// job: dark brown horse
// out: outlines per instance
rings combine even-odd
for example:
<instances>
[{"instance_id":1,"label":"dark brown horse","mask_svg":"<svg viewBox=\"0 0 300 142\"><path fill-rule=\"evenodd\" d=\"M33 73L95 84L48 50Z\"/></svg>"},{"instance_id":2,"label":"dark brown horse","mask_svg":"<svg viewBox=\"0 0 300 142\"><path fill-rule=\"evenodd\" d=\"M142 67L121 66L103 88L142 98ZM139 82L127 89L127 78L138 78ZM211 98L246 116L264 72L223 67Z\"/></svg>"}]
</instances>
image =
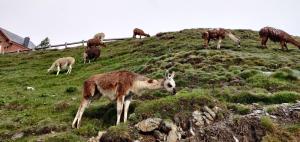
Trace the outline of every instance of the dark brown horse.
<instances>
[{"instance_id":1,"label":"dark brown horse","mask_svg":"<svg viewBox=\"0 0 300 142\"><path fill-rule=\"evenodd\" d=\"M203 32L202 35L203 40L204 38L205 43L204 47L207 48L210 41L211 40L218 40L217 50L218 49L220 49L221 43L223 39L227 36L239 45L237 46L240 47L240 39L235 36L228 30L221 28L215 28L213 29L208 29L208 30Z\"/></svg>"},{"instance_id":2,"label":"dark brown horse","mask_svg":"<svg viewBox=\"0 0 300 142\"><path fill-rule=\"evenodd\" d=\"M133 38L136 38L136 35L139 35L140 37L141 40L141 36L150 37L150 35L145 33L142 29L136 28L133 30Z\"/></svg>"},{"instance_id":3,"label":"dark brown horse","mask_svg":"<svg viewBox=\"0 0 300 142\"><path fill-rule=\"evenodd\" d=\"M263 48L267 48L266 44L268 40L269 39L275 42L280 42L282 51L283 50L288 50L287 45L287 43L290 43L296 46L300 49L300 43L297 41L290 35L284 31L282 30L271 27L263 27L259 32L259 33L261 40L261 44Z\"/></svg>"},{"instance_id":4,"label":"dark brown horse","mask_svg":"<svg viewBox=\"0 0 300 142\"><path fill-rule=\"evenodd\" d=\"M91 60L95 60L99 58L100 56L101 50L97 47L93 46L93 47L86 48L83 54L84 64L88 61L89 64Z\"/></svg>"}]
</instances>

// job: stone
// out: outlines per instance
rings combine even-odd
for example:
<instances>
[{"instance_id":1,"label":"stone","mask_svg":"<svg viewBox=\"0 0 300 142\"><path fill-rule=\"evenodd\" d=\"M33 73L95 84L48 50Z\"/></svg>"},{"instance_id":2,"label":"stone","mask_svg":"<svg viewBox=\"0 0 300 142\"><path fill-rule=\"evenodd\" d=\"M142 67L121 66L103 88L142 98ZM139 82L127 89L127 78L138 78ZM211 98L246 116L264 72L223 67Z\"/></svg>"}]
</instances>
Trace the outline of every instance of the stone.
<instances>
[{"instance_id":1,"label":"stone","mask_svg":"<svg viewBox=\"0 0 300 142\"><path fill-rule=\"evenodd\" d=\"M209 120L204 116L203 117L204 121L207 125L211 124L211 121Z\"/></svg>"},{"instance_id":2,"label":"stone","mask_svg":"<svg viewBox=\"0 0 300 142\"><path fill-rule=\"evenodd\" d=\"M192 114L193 120L195 124L195 125L199 127L204 125L204 122L202 117L202 113L199 111L194 111Z\"/></svg>"},{"instance_id":3,"label":"stone","mask_svg":"<svg viewBox=\"0 0 300 142\"><path fill-rule=\"evenodd\" d=\"M162 123L163 126L169 130L167 137L166 142L177 142L178 138L179 140L181 136L180 135L178 131L177 132L177 127L173 122L165 121Z\"/></svg>"},{"instance_id":4,"label":"stone","mask_svg":"<svg viewBox=\"0 0 300 142\"><path fill-rule=\"evenodd\" d=\"M105 131L99 131L97 136L95 137L90 138L88 141L89 142L99 142L103 134L107 132Z\"/></svg>"},{"instance_id":5,"label":"stone","mask_svg":"<svg viewBox=\"0 0 300 142\"><path fill-rule=\"evenodd\" d=\"M212 111L209 107L205 106L204 105L204 110L207 112L214 118L216 117L216 113Z\"/></svg>"},{"instance_id":6,"label":"stone","mask_svg":"<svg viewBox=\"0 0 300 142\"><path fill-rule=\"evenodd\" d=\"M214 121L214 118L207 112L205 112L203 113L205 117L211 121Z\"/></svg>"},{"instance_id":7,"label":"stone","mask_svg":"<svg viewBox=\"0 0 300 142\"><path fill-rule=\"evenodd\" d=\"M154 130L153 135L154 136L156 140L161 141L165 141L166 139L166 135L157 130Z\"/></svg>"},{"instance_id":8,"label":"stone","mask_svg":"<svg viewBox=\"0 0 300 142\"><path fill-rule=\"evenodd\" d=\"M136 124L135 126L139 131L146 132L151 132L155 130L156 129L158 129L161 123L162 119L158 118L149 118L147 119L142 121Z\"/></svg>"},{"instance_id":9,"label":"stone","mask_svg":"<svg viewBox=\"0 0 300 142\"><path fill-rule=\"evenodd\" d=\"M214 112L217 113L221 110L219 107L215 106L213 109Z\"/></svg>"},{"instance_id":10,"label":"stone","mask_svg":"<svg viewBox=\"0 0 300 142\"><path fill-rule=\"evenodd\" d=\"M18 132L14 134L11 139L14 140L21 138L24 136L24 132Z\"/></svg>"}]
</instances>

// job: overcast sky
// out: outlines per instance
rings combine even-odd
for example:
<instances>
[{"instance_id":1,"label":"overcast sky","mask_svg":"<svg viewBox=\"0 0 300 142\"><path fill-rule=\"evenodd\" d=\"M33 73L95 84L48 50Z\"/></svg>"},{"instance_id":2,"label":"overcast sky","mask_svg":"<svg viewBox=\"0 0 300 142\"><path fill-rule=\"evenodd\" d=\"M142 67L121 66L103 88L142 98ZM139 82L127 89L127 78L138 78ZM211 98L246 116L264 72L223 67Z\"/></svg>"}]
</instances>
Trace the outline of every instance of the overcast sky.
<instances>
[{"instance_id":1,"label":"overcast sky","mask_svg":"<svg viewBox=\"0 0 300 142\"><path fill-rule=\"evenodd\" d=\"M239 29L249 29L258 30L264 26L273 26L284 30L294 35L300 35L300 0L205 0L112 0L0 0L0 27L4 28L21 36L30 36L32 41L37 45L44 37L49 37L52 45L67 42L71 42L80 41L91 37L98 32L105 32L106 38L131 37L133 28L138 27L144 29L144 31L153 35L159 32L172 31L176 31L188 28L219 27Z\"/></svg>"}]
</instances>

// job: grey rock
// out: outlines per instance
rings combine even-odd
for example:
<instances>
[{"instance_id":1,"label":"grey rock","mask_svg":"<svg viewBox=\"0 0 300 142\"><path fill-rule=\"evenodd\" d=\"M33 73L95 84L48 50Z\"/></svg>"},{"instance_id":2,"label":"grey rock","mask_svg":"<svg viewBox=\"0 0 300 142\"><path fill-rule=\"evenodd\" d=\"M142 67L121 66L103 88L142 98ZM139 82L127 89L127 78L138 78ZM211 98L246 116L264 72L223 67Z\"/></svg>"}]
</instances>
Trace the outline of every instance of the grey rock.
<instances>
[{"instance_id":1,"label":"grey rock","mask_svg":"<svg viewBox=\"0 0 300 142\"><path fill-rule=\"evenodd\" d=\"M14 140L21 138L24 136L24 132L18 132L14 134L11 139Z\"/></svg>"},{"instance_id":2,"label":"grey rock","mask_svg":"<svg viewBox=\"0 0 300 142\"><path fill-rule=\"evenodd\" d=\"M158 128L159 128L159 127L161 123L162 119L158 118L149 118L147 119L142 121L136 124L135 127L139 130L143 132L149 132L153 131Z\"/></svg>"},{"instance_id":3,"label":"grey rock","mask_svg":"<svg viewBox=\"0 0 300 142\"><path fill-rule=\"evenodd\" d=\"M166 142L177 142L177 140L179 140L181 136L180 135L177 130L177 126L173 123L168 121L164 121L163 123L165 127L170 129L170 131L168 133L167 137Z\"/></svg>"},{"instance_id":4,"label":"grey rock","mask_svg":"<svg viewBox=\"0 0 300 142\"><path fill-rule=\"evenodd\" d=\"M153 134L156 139L156 140L161 141L165 141L166 139L166 135L157 130L154 130Z\"/></svg>"},{"instance_id":5,"label":"grey rock","mask_svg":"<svg viewBox=\"0 0 300 142\"><path fill-rule=\"evenodd\" d=\"M214 118L216 117L216 113L212 111L209 107L205 106L204 105L204 110L207 112Z\"/></svg>"},{"instance_id":6,"label":"grey rock","mask_svg":"<svg viewBox=\"0 0 300 142\"><path fill-rule=\"evenodd\" d=\"M213 108L213 110L216 114L217 113L222 109L216 106Z\"/></svg>"},{"instance_id":7,"label":"grey rock","mask_svg":"<svg viewBox=\"0 0 300 142\"><path fill-rule=\"evenodd\" d=\"M215 120L214 119L209 113L205 112L203 113L205 117L211 121Z\"/></svg>"},{"instance_id":8,"label":"grey rock","mask_svg":"<svg viewBox=\"0 0 300 142\"><path fill-rule=\"evenodd\" d=\"M105 131L99 131L98 134L99 135L95 137L91 137L87 142L99 142L103 134L107 132Z\"/></svg>"},{"instance_id":9,"label":"grey rock","mask_svg":"<svg viewBox=\"0 0 300 142\"><path fill-rule=\"evenodd\" d=\"M203 117L205 124L210 125L212 122L209 120L204 116Z\"/></svg>"},{"instance_id":10,"label":"grey rock","mask_svg":"<svg viewBox=\"0 0 300 142\"><path fill-rule=\"evenodd\" d=\"M203 126L204 125L204 121L202 117L202 112L198 111L194 111L192 114L193 120L196 126Z\"/></svg>"}]
</instances>

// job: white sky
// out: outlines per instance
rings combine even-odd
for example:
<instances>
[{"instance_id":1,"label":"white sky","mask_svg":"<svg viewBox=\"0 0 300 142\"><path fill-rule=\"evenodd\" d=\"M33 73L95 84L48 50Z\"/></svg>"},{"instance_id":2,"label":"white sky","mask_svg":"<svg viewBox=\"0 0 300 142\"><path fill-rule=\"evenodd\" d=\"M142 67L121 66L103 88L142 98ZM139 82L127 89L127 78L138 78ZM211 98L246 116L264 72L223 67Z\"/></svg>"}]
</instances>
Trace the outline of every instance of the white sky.
<instances>
[{"instance_id":1,"label":"white sky","mask_svg":"<svg viewBox=\"0 0 300 142\"><path fill-rule=\"evenodd\" d=\"M282 29L293 35L300 35L300 0L205 0L111 0L0 0L0 27L4 28L21 36L30 36L32 41L36 44L46 37L49 37L52 45L67 42L71 42L80 41L91 37L98 32L104 32L107 38L131 37L133 28L138 27L153 35L159 32L172 31L176 31L188 28L218 27L231 28L238 28L258 30L264 26L271 26Z\"/></svg>"}]
</instances>

